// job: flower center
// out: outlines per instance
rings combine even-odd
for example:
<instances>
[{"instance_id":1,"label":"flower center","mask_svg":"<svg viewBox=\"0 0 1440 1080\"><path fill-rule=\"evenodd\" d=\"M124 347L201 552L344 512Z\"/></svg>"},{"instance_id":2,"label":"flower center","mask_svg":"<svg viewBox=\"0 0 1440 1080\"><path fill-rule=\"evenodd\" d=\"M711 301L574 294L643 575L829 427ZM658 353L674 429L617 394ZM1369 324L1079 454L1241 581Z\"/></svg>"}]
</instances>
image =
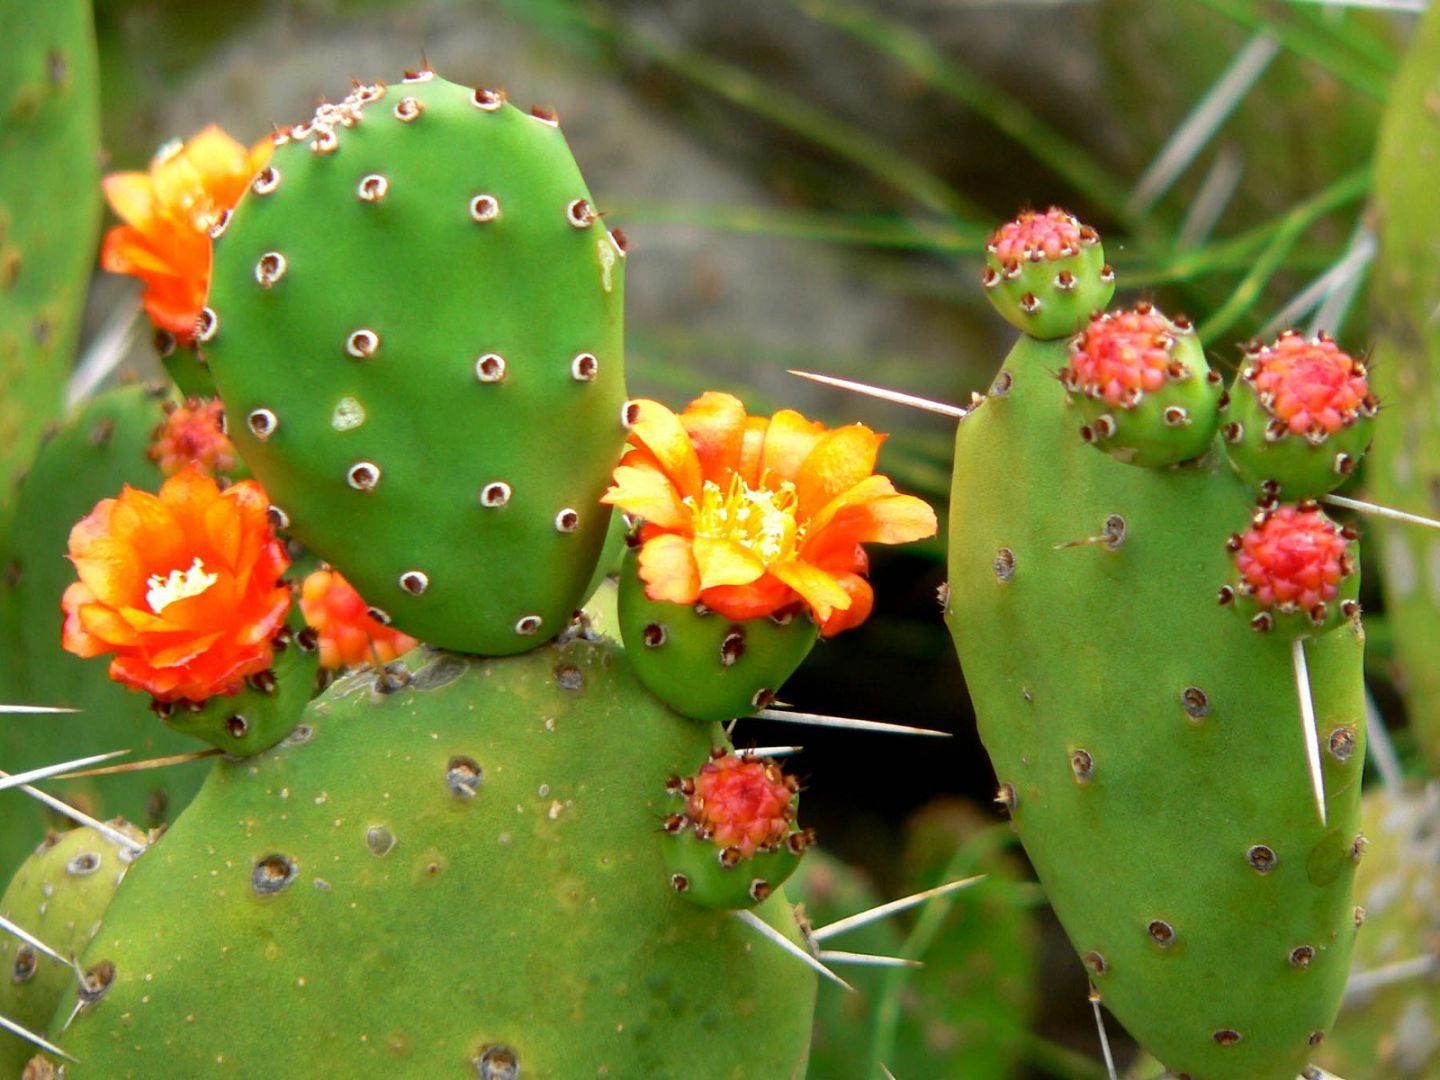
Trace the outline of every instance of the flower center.
<instances>
[{"instance_id":1,"label":"flower center","mask_svg":"<svg viewBox=\"0 0 1440 1080\"><path fill-rule=\"evenodd\" d=\"M743 759L733 754L726 754L706 763L695 778L695 791L688 801L687 810L692 818L714 834L715 841L722 846L738 846L747 857L760 847L777 843L787 835L797 786L787 779L774 762L755 759Z\"/></svg>"},{"instance_id":2,"label":"flower center","mask_svg":"<svg viewBox=\"0 0 1440 1080\"><path fill-rule=\"evenodd\" d=\"M695 536L710 539L724 539L745 548L767 564L780 561L793 555L804 532L797 519L797 499L795 485L789 481L782 482L777 489L749 487L740 475L733 473L728 491L723 491L714 481L705 481L699 499L688 495L683 501L692 513Z\"/></svg>"},{"instance_id":3,"label":"flower center","mask_svg":"<svg viewBox=\"0 0 1440 1080\"><path fill-rule=\"evenodd\" d=\"M153 613L159 615L167 607L176 601L201 595L217 582L218 575L206 572L201 559L197 556L187 571L173 570L165 578L158 574L152 575L147 579L146 601Z\"/></svg>"}]
</instances>

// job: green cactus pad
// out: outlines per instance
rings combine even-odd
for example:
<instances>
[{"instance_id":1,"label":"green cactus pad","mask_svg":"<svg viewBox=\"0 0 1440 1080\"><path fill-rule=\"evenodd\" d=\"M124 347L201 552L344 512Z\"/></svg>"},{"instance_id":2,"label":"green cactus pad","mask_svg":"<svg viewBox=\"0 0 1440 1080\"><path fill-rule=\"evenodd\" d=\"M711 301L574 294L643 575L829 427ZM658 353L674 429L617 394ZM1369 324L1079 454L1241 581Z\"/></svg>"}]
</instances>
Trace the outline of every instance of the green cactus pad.
<instances>
[{"instance_id":1,"label":"green cactus pad","mask_svg":"<svg viewBox=\"0 0 1440 1080\"><path fill-rule=\"evenodd\" d=\"M1067 363L1059 375L1082 417L1081 437L1121 461L1144 467L1166 466L1197 458L1209 448L1218 425L1222 394L1221 377L1210 369L1192 324L1184 317L1168 318L1144 302L1133 309L1097 315L1071 343Z\"/></svg>"},{"instance_id":2,"label":"green cactus pad","mask_svg":"<svg viewBox=\"0 0 1440 1080\"><path fill-rule=\"evenodd\" d=\"M1115 289L1114 271L1105 264L1102 246L1097 232L1056 207L1043 214L1027 210L995 232L986 247L986 267L982 280L988 298L999 313L1021 331L1038 339L1065 338L1079 331L1094 313L1101 311L1109 304Z\"/></svg>"},{"instance_id":3,"label":"green cactus pad","mask_svg":"<svg viewBox=\"0 0 1440 1080\"><path fill-rule=\"evenodd\" d=\"M1337 1015L1356 929L1352 893L1364 735L1361 631L1359 621L1306 643L1322 754L1328 823L1320 823L1309 780L1289 640L1254 632L1216 602L1216 587L1232 572L1225 537L1254 504L1251 492L1216 454L1188 469L1133 469L1081 446L1062 422L1067 400L1051 374L1064 362L1064 345L1021 339L1004 365L1010 393L989 399L958 426L952 506L947 617L1000 786L1000 793L1057 914L1110 1012L1170 1069L1203 1080L1293 1080Z\"/></svg>"},{"instance_id":4,"label":"green cactus pad","mask_svg":"<svg viewBox=\"0 0 1440 1080\"><path fill-rule=\"evenodd\" d=\"M523 113L496 92L463 88L423 72L396 86L362 85L341 104L321 106L312 122L290 128L217 239L211 292L198 335L227 410L230 435L300 540L335 567L401 630L454 650L497 655L525 651L559 632L584 595L606 535L610 511L599 503L625 438L621 303L623 246L600 222L554 117Z\"/></svg>"},{"instance_id":5,"label":"green cactus pad","mask_svg":"<svg viewBox=\"0 0 1440 1080\"><path fill-rule=\"evenodd\" d=\"M1230 461L1247 483L1289 500L1318 497L1341 485L1355 470L1369 446L1379 405L1368 386L1366 366L1344 353L1325 334L1309 341L1290 330L1270 346L1250 346L1230 392L1230 411L1222 433Z\"/></svg>"},{"instance_id":6,"label":"green cactus pad","mask_svg":"<svg viewBox=\"0 0 1440 1080\"><path fill-rule=\"evenodd\" d=\"M736 622L700 607L648 599L633 550L627 554L621 573L618 603L618 622L632 667L647 689L680 714L701 720L724 721L750 714L769 703L785 680L799 667L818 639L818 629L809 615L799 610Z\"/></svg>"},{"instance_id":7,"label":"green cactus pad","mask_svg":"<svg viewBox=\"0 0 1440 1080\"><path fill-rule=\"evenodd\" d=\"M132 871L82 962L115 966L109 988L58 1039L83 1064L70 1066L71 1080L88 1077L341 1076L352 1078L505 1076L512 1062L524 1080L566 1080L571 1077L802 1078L816 988L814 972L731 915L689 905L668 887L659 841L667 778L704 759L720 732L679 718L646 695L614 646L579 638L505 659L475 660L423 648L389 666L384 680L369 672L343 677L311 705L302 727L272 751L241 762L220 762L191 806ZM755 912L798 944L800 931L780 889Z\"/></svg>"},{"instance_id":8,"label":"green cactus pad","mask_svg":"<svg viewBox=\"0 0 1440 1080\"><path fill-rule=\"evenodd\" d=\"M102 916L129 869L149 841L143 832L117 819L109 824L134 841L137 847L126 847L93 827L82 827L48 837L19 868L0 901L0 915L24 929L63 957L77 956L100 929ZM0 930L0 1014L36 1033L44 1032L62 999L75 985L74 969L6 932ZM13 1078L36 1051L32 1043L0 1029L0 1075Z\"/></svg>"}]
</instances>

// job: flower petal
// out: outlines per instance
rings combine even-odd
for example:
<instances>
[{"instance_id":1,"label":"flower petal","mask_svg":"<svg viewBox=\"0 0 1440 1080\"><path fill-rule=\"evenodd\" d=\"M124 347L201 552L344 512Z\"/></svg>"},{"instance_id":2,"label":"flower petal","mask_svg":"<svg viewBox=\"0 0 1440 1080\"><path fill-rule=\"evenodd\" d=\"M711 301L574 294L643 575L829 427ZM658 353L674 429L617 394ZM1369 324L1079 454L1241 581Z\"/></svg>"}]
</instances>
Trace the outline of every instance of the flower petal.
<instances>
[{"instance_id":1,"label":"flower petal","mask_svg":"<svg viewBox=\"0 0 1440 1080\"><path fill-rule=\"evenodd\" d=\"M690 403L679 418L693 444L704 479L728 483L729 475L739 466L747 421L745 408L738 398L726 393L708 391Z\"/></svg>"},{"instance_id":2,"label":"flower petal","mask_svg":"<svg viewBox=\"0 0 1440 1080\"><path fill-rule=\"evenodd\" d=\"M701 590L724 585L741 586L751 584L766 572L765 564L756 555L732 541L706 537L696 537L693 541L693 557L698 570Z\"/></svg>"},{"instance_id":3,"label":"flower petal","mask_svg":"<svg viewBox=\"0 0 1440 1080\"><path fill-rule=\"evenodd\" d=\"M819 439L801 467L796 482L799 510L802 519L811 517L832 500L872 475L880 447L885 437L860 424L852 424L827 432Z\"/></svg>"},{"instance_id":4,"label":"flower petal","mask_svg":"<svg viewBox=\"0 0 1440 1080\"><path fill-rule=\"evenodd\" d=\"M905 543L935 535L939 525L934 512L921 498L897 493L887 477L874 474L834 498L811 519L804 549L807 553L817 546L822 536L832 529L842 533L854 542Z\"/></svg>"},{"instance_id":5,"label":"flower petal","mask_svg":"<svg viewBox=\"0 0 1440 1080\"><path fill-rule=\"evenodd\" d=\"M836 581L850 595L851 603L848 608L834 610L830 617L821 621L820 634L824 637L830 637L858 626L866 620L873 609L874 599L873 588L856 573L846 573L837 576Z\"/></svg>"},{"instance_id":6,"label":"flower petal","mask_svg":"<svg viewBox=\"0 0 1440 1080\"><path fill-rule=\"evenodd\" d=\"M621 464L614 471L614 483L601 498L601 502L615 506L646 521L665 528L688 529L692 520L691 512L682 504L679 494L668 477L654 468Z\"/></svg>"},{"instance_id":7,"label":"flower petal","mask_svg":"<svg viewBox=\"0 0 1440 1080\"><path fill-rule=\"evenodd\" d=\"M843 610L851 605L851 596L832 575L800 559L773 564L769 568L769 572L790 587L807 603L818 620L823 624L836 609Z\"/></svg>"},{"instance_id":8,"label":"flower petal","mask_svg":"<svg viewBox=\"0 0 1440 1080\"><path fill-rule=\"evenodd\" d=\"M700 465L695 448L676 414L659 402L647 399L638 399L631 403L637 408L638 415L631 429L630 438L632 442L649 450L682 496L695 495L701 489L702 481Z\"/></svg>"},{"instance_id":9,"label":"flower petal","mask_svg":"<svg viewBox=\"0 0 1440 1080\"><path fill-rule=\"evenodd\" d=\"M689 539L674 534L662 533L643 543L638 555L638 572L646 587L646 596L653 600L662 600L692 605L698 597L700 589L699 576Z\"/></svg>"},{"instance_id":10,"label":"flower petal","mask_svg":"<svg viewBox=\"0 0 1440 1080\"><path fill-rule=\"evenodd\" d=\"M148 174L137 172L124 172L107 175L102 181L102 190L111 207L118 216L137 230L143 230L154 216L155 211L152 184Z\"/></svg>"},{"instance_id":11,"label":"flower petal","mask_svg":"<svg viewBox=\"0 0 1440 1080\"><path fill-rule=\"evenodd\" d=\"M801 414L792 410L781 410L772 417L765 435L760 465L761 481L773 487L783 480L796 480L804 462L821 438L824 431L823 425L806 420Z\"/></svg>"}]
</instances>

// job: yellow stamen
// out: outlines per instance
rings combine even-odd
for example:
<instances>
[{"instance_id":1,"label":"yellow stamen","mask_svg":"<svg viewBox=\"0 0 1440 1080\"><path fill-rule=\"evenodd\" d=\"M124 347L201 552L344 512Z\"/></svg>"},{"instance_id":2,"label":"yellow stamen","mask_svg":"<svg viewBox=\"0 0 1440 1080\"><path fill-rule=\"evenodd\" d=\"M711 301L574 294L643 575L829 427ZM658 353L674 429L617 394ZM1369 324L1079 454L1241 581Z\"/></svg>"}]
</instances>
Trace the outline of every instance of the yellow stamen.
<instances>
[{"instance_id":1,"label":"yellow stamen","mask_svg":"<svg viewBox=\"0 0 1440 1080\"><path fill-rule=\"evenodd\" d=\"M797 501L795 485L789 481L782 482L777 489L749 487L740 475L732 474L729 490L725 492L713 481L705 481L698 501L692 496L682 500L692 513L694 534L698 538L727 540L745 548L767 565L793 556L804 530L797 520Z\"/></svg>"},{"instance_id":2,"label":"yellow stamen","mask_svg":"<svg viewBox=\"0 0 1440 1080\"><path fill-rule=\"evenodd\" d=\"M158 574L152 575L146 580L149 587L146 596L147 603L154 614L161 614L166 607L176 601L193 597L203 593L216 583L218 575L206 572L201 560L197 555L188 571L172 570L166 578Z\"/></svg>"}]
</instances>

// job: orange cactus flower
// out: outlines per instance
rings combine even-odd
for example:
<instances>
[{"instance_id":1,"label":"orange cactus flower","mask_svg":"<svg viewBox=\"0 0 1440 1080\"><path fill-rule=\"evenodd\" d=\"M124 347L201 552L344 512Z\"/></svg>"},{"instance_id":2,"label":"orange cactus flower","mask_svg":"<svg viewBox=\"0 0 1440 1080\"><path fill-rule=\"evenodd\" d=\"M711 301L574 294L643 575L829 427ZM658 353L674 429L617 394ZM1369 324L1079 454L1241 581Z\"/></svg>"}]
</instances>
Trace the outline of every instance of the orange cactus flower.
<instances>
[{"instance_id":1,"label":"orange cactus flower","mask_svg":"<svg viewBox=\"0 0 1440 1080\"><path fill-rule=\"evenodd\" d=\"M827 637L862 623L873 606L873 592L863 576L869 566L862 542L901 543L932 536L938 528L934 511L919 498L897 493L888 478L872 473L884 437L857 423L831 430L786 409L769 418L750 417L734 396L708 391L677 415L654 400L632 402L631 444L602 500L642 519L638 570L649 598L687 604L699 602L733 620L759 617L804 602Z\"/></svg>"},{"instance_id":2,"label":"orange cactus flower","mask_svg":"<svg viewBox=\"0 0 1440 1080\"><path fill-rule=\"evenodd\" d=\"M267 519L268 498L257 482L243 481L224 490L192 465L166 481L157 496L126 486L118 498L102 500L69 534L69 556L80 578L63 595L63 648L85 658L111 653L110 677L165 702L184 700L200 702L214 695L239 692L246 677L269 667L273 654L271 640L283 624L290 605L290 589L278 580L290 562Z\"/></svg>"},{"instance_id":3,"label":"orange cactus flower","mask_svg":"<svg viewBox=\"0 0 1440 1080\"><path fill-rule=\"evenodd\" d=\"M222 402L217 398L191 397L182 404L167 401L164 406L166 418L153 429L148 455L166 476L171 476L193 463L208 475L227 472L234 468L237 459L233 445L224 431Z\"/></svg>"},{"instance_id":4,"label":"orange cactus flower","mask_svg":"<svg viewBox=\"0 0 1440 1080\"><path fill-rule=\"evenodd\" d=\"M267 137L248 149L212 124L187 142L173 141L156 153L148 172L125 172L108 175L103 181L104 192L113 210L126 224L111 228L104 239L100 259L104 270L136 276L144 282L143 305L152 322L186 345L193 340L195 325L208 290L212 255L210 230L236 205L254 175L268 163L274 143Z\"/></svg>"},{"instance_id":5,"label":"orange cactus flower","mask_svg":"<svg viewBox=\"0 0 1440 1080\"><path fill-rule=\"evenodd\" d=\"M320 662L323 667L334 670L368 663L382 665L417 646L417 640L376 620L361 596L345 578L332 569L321 569L309 574L302 584L300 592L301 611L306 621L319 635Z\"/></svg>"}]
</instances>

